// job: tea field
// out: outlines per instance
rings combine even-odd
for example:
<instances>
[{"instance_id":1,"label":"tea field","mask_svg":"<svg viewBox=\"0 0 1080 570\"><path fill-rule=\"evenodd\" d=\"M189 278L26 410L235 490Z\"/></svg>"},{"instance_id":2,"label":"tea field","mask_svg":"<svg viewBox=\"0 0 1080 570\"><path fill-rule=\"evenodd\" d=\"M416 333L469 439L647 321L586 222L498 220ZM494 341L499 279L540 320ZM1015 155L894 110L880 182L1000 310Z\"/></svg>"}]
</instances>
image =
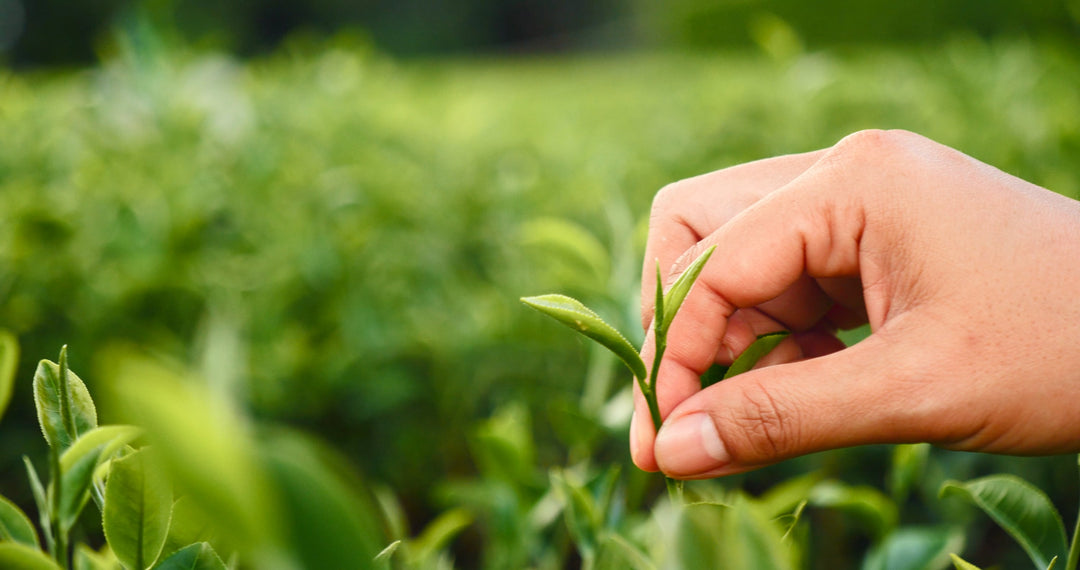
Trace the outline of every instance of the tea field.
<instances>
[{"instance_id":1,"label":"tea field","mask_svg":"<svg viewBox=\"0 0 1080 570\"><path fill-rule=\"evenodd\" d=\"M666 567L722 556L671 530L661 479L635 471L626 453L630 377L616 362L521 305L520 296L559 291L582 299L624 330L636 330L639 275L651 195L668 182L751 159L820 148L864 127L914 130L1057 192L1080 197L1080 52L1053 43L958 38L932 47L803 53L776 60L754 52L644 53L397 60L348 39L292 43L268 57L247 61L130 38L92 69L0 73L0 327L15 334L22 350L12 402L0 425L0 493L32 511L22 457L45 461L30 382L39 358L54 359L61 345L99 403L102 421L147 422L117 388L132 380L126 361L148 359L198 380L208 399L225 402L246 425L295 429L326 442L380 514L379 548L410 536L385 562L396 566L485 568ZM1000 472L1020 474L1044 489L1071 522L1078 496L1075 458L1006 458L882 446L825 453L695 488L701 497L772 500L776 515L800 511L791 529L792 553L776 567L835 568L884 565L896 531L931 527L959 554L979 565L1025 563L1024 551L968 506L936 496L941 482ZM741 528L706 515L698 528ZM717 544L739 543L739 536L717 530ZM199 438L231 438L205 429ZM208 461L204 470L229 469Z\"/></svg>"}]
</instances>

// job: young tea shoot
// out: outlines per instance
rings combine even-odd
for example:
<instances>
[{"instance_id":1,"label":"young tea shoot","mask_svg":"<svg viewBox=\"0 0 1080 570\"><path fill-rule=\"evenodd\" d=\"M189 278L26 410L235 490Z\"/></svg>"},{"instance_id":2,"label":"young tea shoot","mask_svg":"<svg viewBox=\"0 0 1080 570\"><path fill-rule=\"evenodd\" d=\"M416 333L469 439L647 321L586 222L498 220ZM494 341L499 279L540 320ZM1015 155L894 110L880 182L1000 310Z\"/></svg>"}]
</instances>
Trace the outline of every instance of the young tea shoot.
<instances>
[{"instance_id":1,"label":"young tea shoot","mask_svg":"<svg viewBox=\"0 0 1080 570\"><path fill-rule=\"evenodd\" d=\"M667 337L670 327L688 294L714 250L714 245L700 255L676 280L665 293L658 266L653 329L655 348L651 370L647 372L645 363L631 343L615 328L606 322L596 313L577 300L561 294L552 294L521 298L525 304L549 316L609 349L630 369L648 405L653 426L658 432L662 423L656 392L656 381L667 346ZM714 367L702 377L702 388L750 369L762 357L767 354L787 336L787 331L760 336L729 368ZM669 480L669 490L676 489Z\"/></svg>"}]
</instances>

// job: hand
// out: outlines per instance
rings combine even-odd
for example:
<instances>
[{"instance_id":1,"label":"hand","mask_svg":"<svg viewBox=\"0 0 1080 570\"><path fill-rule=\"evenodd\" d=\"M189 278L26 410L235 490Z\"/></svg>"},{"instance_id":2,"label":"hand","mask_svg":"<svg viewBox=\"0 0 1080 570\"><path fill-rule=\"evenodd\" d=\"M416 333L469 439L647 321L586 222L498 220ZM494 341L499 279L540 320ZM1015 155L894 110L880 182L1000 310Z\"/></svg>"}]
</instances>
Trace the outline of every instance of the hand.
<instances>
[{"instance_id":1,"label":"hand","mask_svg":"<svg viewBox=\"0 0 1080 570\"><path fill-rule=\"evenodd\" d=\"M953 449L1013 454L1048 454L1080 450L1080 203L1018 179L913 133L868 131L853 134L829 149L749 163L676 183L661 191L654 202L643 279L643 323L651 324L657 259L668 284L704 247L718 246L671 327L656 389L665 424L655 435L643 399L639 393L630 438L635 464L679 478L703 478L742 472L815 451L872 443L930 442ZM728 363L759 334L780 329L795 333L754 370L701 391L698 377L714 362ZM873 334L847 349L832 333L868 321ZM647 333L643 353L646 364L652 361L652 332Z\"/></svg>"}]
</instances>

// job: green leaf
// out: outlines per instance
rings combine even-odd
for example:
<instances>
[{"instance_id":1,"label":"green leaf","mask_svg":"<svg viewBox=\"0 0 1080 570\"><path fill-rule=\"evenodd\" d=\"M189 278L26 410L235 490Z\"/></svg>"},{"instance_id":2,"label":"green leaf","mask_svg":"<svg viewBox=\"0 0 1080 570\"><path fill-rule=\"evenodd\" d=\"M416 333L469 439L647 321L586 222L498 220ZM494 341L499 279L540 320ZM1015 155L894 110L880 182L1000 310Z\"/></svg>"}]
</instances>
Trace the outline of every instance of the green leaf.
<instances>
[{"instance_id":1,"label":"green leaf","mask_svg":"<svg viewBox=\"0 0 1080 570\"><path fill-rule=\"evenodd\" d=\"M60 570L60 566L40 550L20 543L12 542L2 542L0 546L0 568L7 570Z\"/></svg>"},{"instance_id":2,"label":"green leaf","mask_svg":"<svg viewBox=\"0 0 1080 570\"><path fill-rule=\"evenodd\" d=\"M140 430L134 426L120 425L109 425L95 428L82 435L61 455L60 464L62 473L71 470L72 466L92 451L98 450L99 454L98 464L108 460L116 452L139 436Z\"/></svg>"},{"instance_id":3,"label":"green leaf","mask_svg":"<svg viewBox=\"0 0 1080 570\"><path fill-rule=\"evenodd\" d=\"M521 238L523 244L538 246L563 252L580 261L580 266L586 267L591 275L589 281L593 283L606 281L610 272L610 257L602 243L591 233L581 225L565 219L545 217L528 221L521 225Z\"/></svg>"},{"instance_id":4,"label":"green leaf","mask_svg":"<svg viewBox=\"0 0 1080 570\"><path fill-rule=\"evenodd\" d=\"M102 524L106 538L115 555L126 567L140 570L150 567L157 559L165 542L168 531L172 508L172 491L168 481L156 466L150 454L152 450L145 448L112 462L105 488L105 503Z\"/></svg>"},{"instance_id":5,"label":"green leaf","mask_svg":"<svg viewBox=\"0 0 1080 570\"><path fill-rule=\"evenodd\" d=\"M598 536L602 521L602 514L598 510L593 497L580 482L571 480L572 474L560 469L553 469L550 474L551 486L564 504L564 516L566 524L572 538L583 556L591 556L597 547Z\"/></svg>"},{"instance_id":6,"label":"green leaf","mask_svg":"<svg viewBox=\"0 0 1080 570\"><path fill-rule=\"evenodd\" d=\"M273 434L261 446L262 458L281 503L280 520L284 524L285 540L281 547L294 554L300 568L368 568L387 539L382 527L377 508L365 485L336 452L318 441L294 432L281 431Z\"/></svg>"},{"instance_id":7,"label":"green leaf","mask_svg":"<svg viewBox=\"0 0 1080 570\"><path fill-rule=\"evenodd\" d=\"M1042 491L1020 478L1012 475L998 474L966 482L948 481L942 485L940 492L942 496L955 495L963 498L978 506L1021 545L1037 568L1045 569L1054 557L1064 558L1067 551L1066 535L1062 519L1050 500Z\"/></svg>"},{"instance_id":8,"label":"green leaf","mask_svg":"<svg viewBox=\"0 0 1080 570\"><path fill-rule=\"evenodd\" d=\"M462 508L456 508L443 513L430 523L425 528L418 537L409 543L408 550L411 566L422 567L436 558L439 552L458 534L473 523L473 516L466 510Z\"/></svg>"},{"instance_id":9,"label":"green leaf","mask_svg":"<svg viewBox=\"0 0 1080 570\"><path fill-rule=\"evenodd\" d=\"M107 546L102 549L102 552L96 552L84 544L79 543L76 547L74 555L74 570L123 570L119 562Z\"/></svg>"},{"instance_id":10,"label":"green leaf","mask_svg":"<svg viewBox=\"0 0 1080 570\"><path fill-rule=\"evenodd\" d=\"M59 510L61 529L68 530L73 526L90 497L90 493L96 468L100 464L103 447L99 446L83 454L71 464L70 468L62 473L61 478L62 483ZM54 495L56 488L55 484L50 483L49 490L50 497Z\"/></svg>"},{"instance_id":11,"label":"green leaf","mask_svg":"<svg viewBox=\"0 0 1080 570\"><path fill-rule=\"evenodd\" d=\"M16 338L10 333L6 331L0 331L0 419L2 419L9 403L13 392L19 354L19 347Z\"/></svg>"},{"instance_id":12,"label":"green leaf","mask_svg":"<svg viewBox=\"0 0 1080 570\"><path fill-rule=\"evenodd\" d=\"M903 527L890 534L869 553L862 566L862 570L923 570L929 568L940 568L946 566L950 559L950 553L961 549L964 541L962 530L936 527Z\"/></svg>"},{"instance_id":13,"label":"green leaf","mask_svg":"<svg viewBox=\"0 0 1080 570\"><path fill-rule=\"evenodd\" d=\"M391 568L390 563L395 552L400 548L404 541L400 539L392 542L375 556L374 561L376 568L389 570Z\"/></svg>"},{"instance_id":14,"label":"green leaf","mask_svg":"<svg viewBox=\"0 0 1080 570\"><path fill-rule=\"evenodd\" d=\"M770 570L794 569L797 552L792 544L784 541L782 526L770 519L756 502L741 494L733 496L730 506L705 503L694 503L683 508L679 518L676 549L677 567L685 569L708 568L740 568Z\"/></svg>"},{"instance_id":15,"label":"green leaf","mask_svg":"<svg viewBox=\"0 0 1080 570\"><path fill-rule=\"evenodd\" d=\"M205 514L198 509L190 497L184 496L174 501L172 508L172 515L165 543L161 552L161 559L166 558L185 547L200 542L209 542L213 536L211 526Z\"/></svg>"},{"instance_id":16,"label":"green leaf","mask_svg":"<svg viewBox=\"0 0 1080 570\"><path fill-rule=\"evenodd\" d=\"M778 346L790 333L786 331L779 331L781 332L770 333L758 336L758 338L738 356L724 374L723 379L727 379L751 370L758 361Z\"/></svg>"},{"instance_id":17,"label":"green leaf","mask_svg":"<svg viewBox=\"0 0 1080 570\"><path fill-rule=\"evenodd\" d=\"M711 246L704 252L682 273L668 290L663 298L662 317L662 331L666 333L689 292L710 257L715 250L715 246Z\"/></svg>"},{"instance_id":18,"label":"green leaf","mask_svg":"<svg viewBox=\"0 0 1080 570\"><path fill-rule=\"evenodd\" d=\"M61 352L61 360L64 366L45 360L40 361L33 382L35 402L37 408L38 418L43 434L50 447L60 452L66 450L80 435L97 427L97 417L95 405L83 381L73 372L66 368L66 347Z\"/></svg>"},{"instance_id":19,"label":"green leaf","mask_svg":"<svg viewBox=\"0 0 1080 570\"><path fill-rule=\"evenodd\" d=\"M12 541L36 548L39 547L39 539L33 524L21 509L5 497L0 496L0 541Z\"/></svg>"},{"instance_id":20,"label":"green leaf","mask_svg":"<svg viewBox=\"0 0 1080 570\"><path fill-rule=\"evenodd\" d=\"M48 516L49 510L49 505L46 491L33 465L27 456L23 456L23 460L27 471L27 475L39 514L39 522L46 535L47 540L51 543L50 524Z\"/></svg>"},{"instance_id":21,"label":"green leaf","mask_svg":"<svg viewBox=\"0 0 1080 570\"><path fill-rule=\"evenodd\" d=\"M887 496L876 488L865 486L849 486L838 481L828 480L820 483L814 487L807 500L811 506L834 509L851 514L859 519L875 538L881 538L887 535L896 527L899 516L896 504Z\"/></svg>"},{"instance_id":22,"label":"green leaf","mask_svg":"<svg viewBox=\"0 0 1080 570\"><path fill-rule=\"evenodd\" d=\"M982 570L975 565L968 562L957 555L953 553L950 553L950 556L956 570Z\"/></svg>"},{"instance_id":23,"label":"green leaf","mask_svg":"<svg viewBox=\"0 0 1080 570\"><path fill-rule=\"evenodd\" d=\"M227 567L208 542L200 542L188 546L176 552L154 567L154 570L226 570Z\"/></svg>"},{"instance_id":24,"label":"green leaf","mask_svg":"<svg viewBox=\"0 0 1080 570\"><path fill-rule=\"evenodd\" d=\"M893 449L892 465L888 475L888 486L893 499L899 504L906 500L911 488L923 475L931 445L926 443L896 445Z\"/></svg>"},{"instance_id":25,"label":"green leaf","mask_svg":"<svg viewBox=\"0 0 1080 570\"><path fill-rule=\"evenodd\" d=\"M646 374L645 366L637 351L629 341L613 327L601 319L597 314L575 299L557 294L521 298L525 304L553 318L580 333L598 342L613 352L631 371L638 378L645 378Z\"/></svg>"},{"instance_id":26,"label":"green leaf","mask_svg":"<svg viewBox=\"0 0 1080 570\"><path fill-rule=\"evenodd\" d=\"M620 535L614 532L604 532L600 537L596 559L595 570L654 570L658 567L649 559L647 555Z\"/></svg>"}]
</instances>

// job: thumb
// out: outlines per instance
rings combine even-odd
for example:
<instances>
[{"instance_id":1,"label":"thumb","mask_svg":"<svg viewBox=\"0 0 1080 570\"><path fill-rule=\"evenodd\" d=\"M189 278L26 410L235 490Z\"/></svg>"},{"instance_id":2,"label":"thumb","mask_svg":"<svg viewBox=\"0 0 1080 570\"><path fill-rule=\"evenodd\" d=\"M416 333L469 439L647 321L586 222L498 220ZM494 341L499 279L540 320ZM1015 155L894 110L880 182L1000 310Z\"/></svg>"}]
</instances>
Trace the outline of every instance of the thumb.
<instances>
[{"instance_id":1,"label":"thumb","mask_svg":"<svg viewBox=\"0 0 1080 570\"><path fill-rule=\"evenodd\" d=\"M937 401L921 388L932 382L924 370L914 370L904 364L903 353L912 354L882 340L882 335L877 333L862 342L831 355L754 370L712 386L683 401L671 412L655 439L654 454L660 470L671 477L687 479L716 477L751 470L786 459L822 450L874 443L896 443L947 439L950 435L931 432L927 418L940 417L940 394Z\"/></svg>"}]
</instances>

